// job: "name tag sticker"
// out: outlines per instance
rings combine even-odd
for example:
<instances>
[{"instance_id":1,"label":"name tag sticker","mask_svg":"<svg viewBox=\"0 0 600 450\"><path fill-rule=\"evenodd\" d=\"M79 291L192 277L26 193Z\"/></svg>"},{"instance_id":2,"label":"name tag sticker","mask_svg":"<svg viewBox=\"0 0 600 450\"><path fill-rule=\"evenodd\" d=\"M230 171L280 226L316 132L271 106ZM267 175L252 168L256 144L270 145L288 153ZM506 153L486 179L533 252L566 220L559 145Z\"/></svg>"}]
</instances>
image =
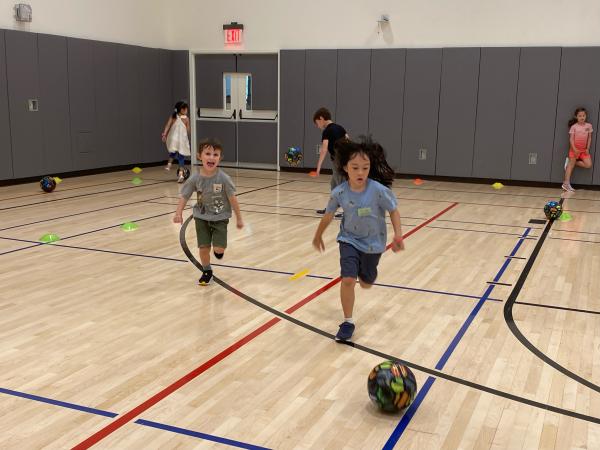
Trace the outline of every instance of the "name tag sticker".
<instances>
[{"instance_id":1,"label":"name tag sticker","mask_svg":"<svg viewBox=\"0 0 600 450\"><path fill-rule=\"evenodd\" d=\"M363 208L358 208L357 212L359 217L362 217L371 215L371 209L370 207L367 207Z\"/></svg>"}]
</instances>

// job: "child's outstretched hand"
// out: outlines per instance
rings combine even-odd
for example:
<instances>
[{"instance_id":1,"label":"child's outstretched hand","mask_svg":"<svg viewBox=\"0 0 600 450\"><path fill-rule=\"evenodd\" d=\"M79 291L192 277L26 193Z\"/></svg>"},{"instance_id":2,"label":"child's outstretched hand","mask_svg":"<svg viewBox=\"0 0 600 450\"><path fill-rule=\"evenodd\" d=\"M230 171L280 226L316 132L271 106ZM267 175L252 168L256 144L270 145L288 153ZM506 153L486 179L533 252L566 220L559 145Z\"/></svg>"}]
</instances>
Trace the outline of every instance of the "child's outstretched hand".
<instances>
[{"instance_id":1,"label":"child's outstretched hand","mask_svg":"<svg viewBox=\"0 0 600 450\"><path fill-rule=\"evenodd\" d=\"M325 250L324 242L323 241L322 237L318 236L315 236L315 237L313 240L312 244L315 249L320 252L324 252Z\"/></svg>"},{"instance_id":2,"label":"child's outstretched hand","mask_svg":"<svg viewBox=\"0 0 600 450\"><path fill-rule=\"evenodd\" d=\"M394 238L392 242L391 248L394 253L396 253L405 249L405 248L402 236L394 236Z\"/></svg>"},{"instance_id":3,"label":"child's outstretched hand","mask_svg":"<svg viewBox=\"0 0 600 450\"><path fill-rule=\"evenodd\" d=\"M182 214L175 213L174 217L173 218L173 222L181 224L183 221Z\"/></svg>"},{"instance_id":4,"label":"child's outstretched hand","mask_svg":"<svg viewBox=\"0 0 600 450\"><path fill-rule=\"evenodd\" d=\"M240 230L244 228L244 223L242 219L238 219L236 222L236 228Z\"/></svg>"}]
</instances>

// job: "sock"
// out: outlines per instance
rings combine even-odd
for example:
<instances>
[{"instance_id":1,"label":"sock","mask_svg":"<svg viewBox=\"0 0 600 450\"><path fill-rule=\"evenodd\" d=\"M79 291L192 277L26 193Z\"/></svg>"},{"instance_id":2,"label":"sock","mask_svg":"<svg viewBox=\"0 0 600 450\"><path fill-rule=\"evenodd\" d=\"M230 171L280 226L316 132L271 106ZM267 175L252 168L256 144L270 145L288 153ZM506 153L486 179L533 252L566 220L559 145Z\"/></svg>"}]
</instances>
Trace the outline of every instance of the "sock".
<instances>
[{"instance_id":1,"label":"sock","mask_svg":"<svg viewBox=\"0 0 600 450\"><path fill-rule=\"evenodd\" d=\"M214 252L213 252L215 257L218 259L222 259L224 255L224 253L217 253L216 251Z\"/></svg>"},{"instance_id":2,"label":"sock","mask_svg":"<svg viewBox=\"0 0 600 450\"><path fill-rule=\"evenodd\" d=\"M201 270L206 271L210 271L208 270L212 271L212 268L210 264L206 266L201 266L204 268Z\"/></svg>"},{"instance_id":3,"label":"sock","mask_svg":"<svg viewBox=\"0 0 600 450\"><path fill-rule=\"evenodd\" d=\"M354 321L352 317L348 318L344 318L344 322L348 322L349 323L354 324Z\"/></svg>"}]
</instances>

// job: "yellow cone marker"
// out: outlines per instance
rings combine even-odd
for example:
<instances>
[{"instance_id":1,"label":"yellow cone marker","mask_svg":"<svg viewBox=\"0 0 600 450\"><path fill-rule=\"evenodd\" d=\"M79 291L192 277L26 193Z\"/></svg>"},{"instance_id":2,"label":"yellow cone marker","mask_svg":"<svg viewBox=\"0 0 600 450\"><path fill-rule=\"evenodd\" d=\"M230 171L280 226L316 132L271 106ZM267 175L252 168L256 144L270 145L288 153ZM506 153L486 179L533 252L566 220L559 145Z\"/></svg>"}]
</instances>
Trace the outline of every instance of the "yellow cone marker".
<instances>
[{"instance_id":1,"label":"yellow cone marker","mask_svg":"<svg viewBox=\"0 0 600 450\"><path fill-rule=\"evenodd\" d=\"M495 189L501 189L505 186L503 184L499 182L496 182L491 186Z\"/></svg>"},{"instance_id":2,"label":"yellow cone marker","mask_svg":"<svg viewBox=\"0 0 600 450\"><path fill-rule=\"evenodd\" d=\"M136 167L133 168L132 171L133 172L136 174L140 174L138 173L142 172L142 169L136 166Z\"/></svg>"},{"instance_id":3,"label":"yellow cone marker","mask_svg":"<svg viewBox=\"0 0 600 450\"><path fill-rule=\"evenodd\" d=\"M292 281L299 279L309 274L310 270L309 269L305 269L291 276L290 279Z\"/></svg>"},{"instance_id":4,"label":"yellow cone marker","mask_svg":"<svg viewBox=\"0 0 600 450\"><path fill-rule=\"evenodd\" d=\"M62 182L62 179L58 177L54 177L54 182L55 180L56 184L58 184Z\"/></svg>"}]
</instances>

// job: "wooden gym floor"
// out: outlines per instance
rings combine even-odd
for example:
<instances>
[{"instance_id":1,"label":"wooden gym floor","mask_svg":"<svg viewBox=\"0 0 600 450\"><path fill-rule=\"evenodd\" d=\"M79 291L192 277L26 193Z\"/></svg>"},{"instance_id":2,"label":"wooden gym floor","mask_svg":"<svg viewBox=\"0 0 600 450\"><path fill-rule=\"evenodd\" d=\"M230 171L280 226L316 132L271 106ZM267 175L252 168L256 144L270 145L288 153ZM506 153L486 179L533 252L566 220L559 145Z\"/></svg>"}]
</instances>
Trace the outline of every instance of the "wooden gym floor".
<instances>
[{"instance_id":1,"label":"wooden gym floor","mask_svg":"<svg viewBox=\"0 0 600 450\"><path fill-rule=\"evenodd\" d=\"M357 290L355 347L335 343L330 339L341 319L338 278L337 222L326 232L326 252L319 256L310 244L319 219L313 210L324 206L328 197L329 177L313 180L302 174L226 169L235 179L247 229L238 232L232 222L227 254L213 269L225 285L197 286L199 272L186 257L179 242L180 226L172 223L179 185L160 168L147 168L139 176L145 181L134 187L131 171L64 179L53 194L42 194L37 183L0 187L0 449L108 448L112 449L265 448L373 449L377 448L452 449L537 449L600 448L600 192L580 190L564 199L564 208L574 217L570 222L530 223L530 219L543 219L543 204L560 196L560 189L513 187L495 190L489 185L427 181L419 187L407 179L394 182L406 240L406 252L383 255L377 285L369 291ZM412 366L420 388L415 403L404 415L381 414L371 405L366 390L368 372L387 355L402 359ZM61 241L42 245L38 241L44 233L57 233ZM137 231L123 232L119 225L130 220L139 224ZM196 256L195 233L190 225L186 240ZM286 313L281 318L261 308L261 304ZM290 278L308 269L307 276Z\"/></svg>"}]
</instances>

